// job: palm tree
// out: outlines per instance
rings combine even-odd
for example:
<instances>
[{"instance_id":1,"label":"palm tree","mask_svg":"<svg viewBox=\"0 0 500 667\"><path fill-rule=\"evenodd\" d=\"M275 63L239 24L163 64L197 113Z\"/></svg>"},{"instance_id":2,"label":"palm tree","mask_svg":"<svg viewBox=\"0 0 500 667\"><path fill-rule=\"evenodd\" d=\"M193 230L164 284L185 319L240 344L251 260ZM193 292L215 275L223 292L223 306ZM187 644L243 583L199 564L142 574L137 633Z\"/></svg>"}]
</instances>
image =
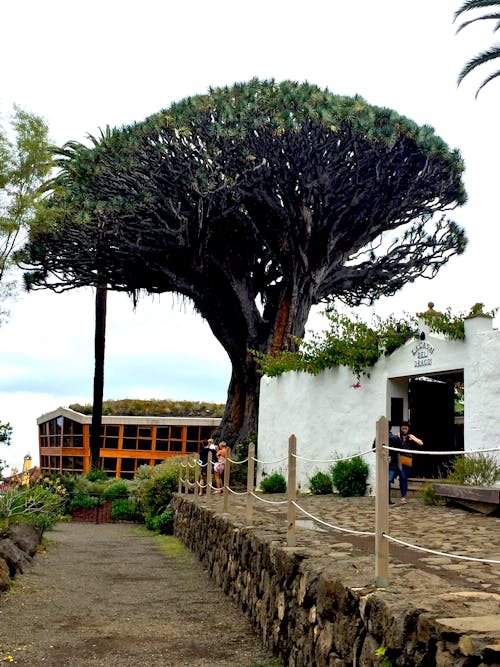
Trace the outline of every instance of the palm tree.
<instances>
[{"instance_id":1,"label":"palm tree","mask_svg":"<svg viewBox=\"0 0 500 667\"><path fill-rule=\"evenodd\" d=\"M495 21L493 32L496 32L500 27L500 12L493 9L500 6L500 0L466 0L459 9L455 12L454 21L461 15L466 12L476 9L491 8L492 12L463 22L457 29L457 33L467 26L477 21L490 19ZM500 43L492 45L492 47L480 53L467 62L459 74L457 83L460 84L466 75L479 66L500 57ZM476 98L481 89L492 80L500 75L500 70L490 73L476 91Z\"/></svg>"}]
</instances>

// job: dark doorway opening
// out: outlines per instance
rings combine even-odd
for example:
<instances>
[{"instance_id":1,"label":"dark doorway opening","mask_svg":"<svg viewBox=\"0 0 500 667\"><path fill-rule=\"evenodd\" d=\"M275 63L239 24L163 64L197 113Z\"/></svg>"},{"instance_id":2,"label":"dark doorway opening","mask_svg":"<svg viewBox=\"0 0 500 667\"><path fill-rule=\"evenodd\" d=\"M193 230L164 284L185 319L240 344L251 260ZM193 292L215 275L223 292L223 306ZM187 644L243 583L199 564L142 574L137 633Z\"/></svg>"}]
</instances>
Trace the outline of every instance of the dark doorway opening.
<instances>
[{"instance_id":1,"label":"dark doorway opening","mask_svg":"<svg viewBox=\"0 0 500 667\"><path fill-rule=\"evenodd\" d=\"M415 435L423 440L424 444L422 448L415 445L414 449L424 451L454 451L458 449L463 449L463 442L457 436L455 421L455 384L463 381L463 372L459 371L450 374L416 378L409 379L409 396L408 394L411 430ZM424 454L414 455L411 476L427 478L446 477L454 457L445 455L428 455Z\"/></svg>"}]
</instances>

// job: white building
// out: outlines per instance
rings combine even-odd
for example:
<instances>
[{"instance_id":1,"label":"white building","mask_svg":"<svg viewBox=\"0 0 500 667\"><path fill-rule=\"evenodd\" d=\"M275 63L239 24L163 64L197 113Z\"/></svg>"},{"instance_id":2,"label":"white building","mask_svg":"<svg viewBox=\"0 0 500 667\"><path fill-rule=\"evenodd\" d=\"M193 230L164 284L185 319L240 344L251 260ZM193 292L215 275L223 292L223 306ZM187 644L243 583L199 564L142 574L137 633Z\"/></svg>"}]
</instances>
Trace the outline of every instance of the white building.
<instances>
[{"instance_id":1,"label":"white building","mask_svg":"<svg viewBox=\"0 0 500 667\"><path fill-rule=\"evenodd\" d=\"M409 341L390 355L382 358L358 381L347 367L331 369L315 376L302 372L290 372L274 378L263 377L261 381L259 420L258 459L269 463L258 463L257 480L277 470L285 474L287 466L288 438L293 433L297 439L297 484L307 491L309 478L317 471L327 472L332 465L328 460L370 450L375 436L375 423L380 416L386 416L395 429L404 418L410 420L412 432L424 440L422 451L471 450L498 446L500 438L500 332L493 329L491 315L478 315L465 319L465 340L449 340L444 335L433 333L423 321L419 322L420 337ZM438 457L424 454L414 458L413 477L436 477L450 459L446 456ZM455 383L463 383L465 406L463 418L456 418L454 412ZM369 483L373 483L375 458L371 452L363 456L370 467Z\"/></svg>"}]
</instances>

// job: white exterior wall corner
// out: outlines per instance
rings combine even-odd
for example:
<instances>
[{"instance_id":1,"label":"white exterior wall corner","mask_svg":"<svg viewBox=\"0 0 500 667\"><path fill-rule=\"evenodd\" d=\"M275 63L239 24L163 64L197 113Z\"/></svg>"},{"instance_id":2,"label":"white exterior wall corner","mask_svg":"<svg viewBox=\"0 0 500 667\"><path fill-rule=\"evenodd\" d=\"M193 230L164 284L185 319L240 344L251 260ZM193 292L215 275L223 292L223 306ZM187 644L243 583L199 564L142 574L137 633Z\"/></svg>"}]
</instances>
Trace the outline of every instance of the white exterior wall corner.
<instances>
[{"instance_id":1,"label":"white exterior wall corner","mask_svg":"<svg viewBox=\"0 0 500 667\"><path fill-rule=\"evenodd\" d=\"M500 332L497 330L481 331L470 337L470 342L468 346L468 363L464 373L464 430L465 450L472 450L500 446ZM500 452L496 452L497 459L500 464Z\"/></svg>"},{"instance_id":2,"label":"white exterior wall corner","mask_svg":"<svg viewBox=\"0 0 500 667\"><path fill-rule=\"evenodd\" d=\"M324 461L363 452L370 448L374 440L376 420L381 416L389 417L391 395L402 395L408 378L464 369L465 423L464 432L465 450L497 446L500 420L500 333L492 329L488 331L470 331L465 341L450 341L441 336L426 335L425 341L411 340L389 356L381 358L368 373L360 378L360 388L355 388L356 379L350 370L344 367L330 369L316 376L305 373L290 372L275 378L263 377L261 383L258 434L257 482L264 476L277 471L287 475L288 439L293 433L297 438L297 484L301 490L308 491L308 479L319 470L327 472L332 464ZM373 484L375 460L373 454L368 454L364 457L370 468L369 486ZM300 457L315 460L304 462ZM405 415L408 406L405 400Z\"/></svg>"}]
</instances>

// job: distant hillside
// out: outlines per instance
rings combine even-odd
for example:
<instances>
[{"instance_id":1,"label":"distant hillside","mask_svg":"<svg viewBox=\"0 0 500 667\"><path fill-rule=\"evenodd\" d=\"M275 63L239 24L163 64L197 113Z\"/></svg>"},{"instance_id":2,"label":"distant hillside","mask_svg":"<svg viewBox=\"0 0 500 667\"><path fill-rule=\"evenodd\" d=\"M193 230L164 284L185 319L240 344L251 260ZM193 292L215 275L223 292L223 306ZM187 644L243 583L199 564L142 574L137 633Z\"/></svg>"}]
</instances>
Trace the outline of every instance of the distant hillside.
<instances>
[{"instance_id":1,"label":"distant hillside","mask_svg":"<svg viewBox=\"0 0 500 667\"><path fill-rule=\"evenodd\" d=\"M226 404L217 404L204 402L188 401L158 400L120 399L122 400L108 400L103 402L103 415L120 416L164 416L187 417L211 417L222 418ZM88 415L92 414L92 404L81 405L79 404L72 404L68 407L78 412Z\"/></svg>"}]
</instances>

